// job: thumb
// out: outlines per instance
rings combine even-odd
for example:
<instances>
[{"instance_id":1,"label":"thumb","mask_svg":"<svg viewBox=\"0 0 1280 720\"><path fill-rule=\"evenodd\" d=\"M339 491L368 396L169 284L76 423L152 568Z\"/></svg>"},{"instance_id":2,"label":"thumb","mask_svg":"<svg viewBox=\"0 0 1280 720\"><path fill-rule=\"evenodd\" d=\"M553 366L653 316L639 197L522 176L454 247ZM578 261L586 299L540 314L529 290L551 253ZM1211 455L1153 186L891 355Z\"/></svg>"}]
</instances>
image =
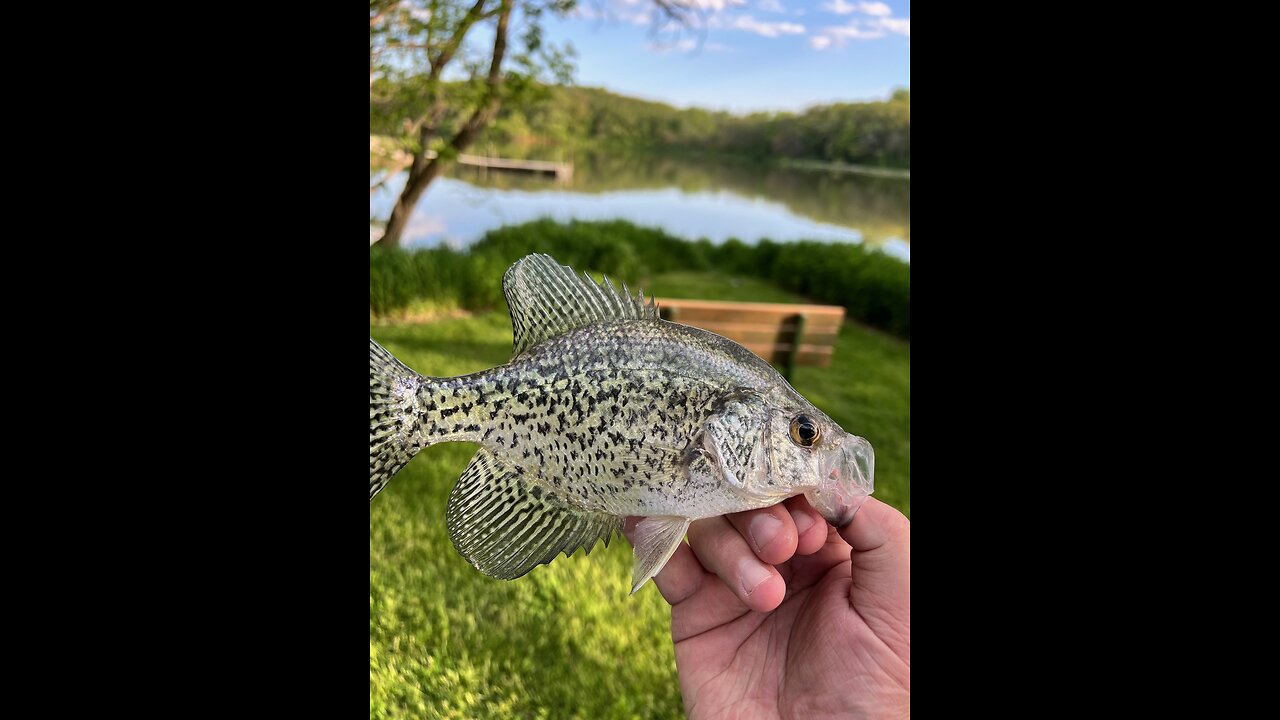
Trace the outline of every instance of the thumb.
<instances>
[{"instance_id":1,"label":"thumb","mask_svg":"<svg viewBox=\"0 0 1280 720\"><path fill-rule=\"evenodd\" d=\"M878 635L894 648L901 657L909 657L910 595L910 521L898 510L874 498L868 498L856 514L852 522L839 532L851 546L852 576L850 599L852 605Z\"/></svg>"}]
</instances>

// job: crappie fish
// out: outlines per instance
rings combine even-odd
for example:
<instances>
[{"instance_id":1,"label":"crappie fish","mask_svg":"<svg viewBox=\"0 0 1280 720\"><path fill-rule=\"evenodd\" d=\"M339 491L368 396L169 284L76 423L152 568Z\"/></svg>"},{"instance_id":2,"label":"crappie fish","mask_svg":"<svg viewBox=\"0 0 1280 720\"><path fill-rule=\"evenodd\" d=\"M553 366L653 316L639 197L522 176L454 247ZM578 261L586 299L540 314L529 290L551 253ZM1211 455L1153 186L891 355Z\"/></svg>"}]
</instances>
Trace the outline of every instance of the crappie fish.
<instances>
[{"instance_id":1,"label":"crappie fish","mask_svg":"<svg viewBox=\"0 0 1280 720\"><path fill-rule=\"evenodd\" d=\"M634 533L633 593L662 568L683 539L692 520L768 506L802 493L833 526L846 526L873 489L874 452L867 440L847 433L793 389L767 362L731 340L706 331L661 320L654 302L580 275L546 255L530 255L515 263L503 277L514 330L513 358L501 367L459 377L426 377L413 372L370 338L370 500L422 449L439 442L475 442L481 446L451 492L446 513L447 530L458 552L484 574L511 580L538 566L609 539L629 516L643 516Z\"/></svg>"}]
</instances>

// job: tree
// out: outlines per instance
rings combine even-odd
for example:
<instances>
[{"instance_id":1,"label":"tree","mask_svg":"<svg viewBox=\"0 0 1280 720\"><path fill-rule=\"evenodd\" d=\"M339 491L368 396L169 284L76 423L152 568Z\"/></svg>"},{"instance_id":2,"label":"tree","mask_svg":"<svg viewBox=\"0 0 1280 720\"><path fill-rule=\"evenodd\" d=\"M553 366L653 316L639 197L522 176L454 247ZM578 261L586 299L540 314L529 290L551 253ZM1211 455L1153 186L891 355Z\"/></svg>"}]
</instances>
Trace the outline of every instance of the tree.
<instances>
[{"instance_id":1,"label":"tree","mask_svg":"<svg viewBox=\"0 0 1280 720\"><path fill-rule=\"evenodd\" d=\"M517 101L538 90L538 80L548 72L559 82L567 82L572 70L567 58L571 50L544 44L540 19L548 11L562 16L574 8L577 0L370 0L370 105L391 100L378 96L378 78L395 79L393 87L415 93L414 102L404 103L405 98L397 98L401 105L415 108L412 118L406 120L404 148L412 157L406 183L389 216L379 245L397 246L414 207L432 181L441 175L493 120L505 102ZM699 0L652 0L655 10L654 33L687 28L698 11ZM513 17L518 15L522 28L516 53L509 58L509 38ZM492 38L486 43L475 43L475 29L492 27Z\"/></svg>"},{"instance_id":2,"label":"tree","mask_svg":"<svg viewBox=\"0 0 1280 720\"><path fill-rule=\"evenodd\" d=\"M374 81L378 75L417 74L426 109L407 128L413 160L409 167L406 184L392 211L379 244L397 245L412 210L427 187L491 120L501 106L505 77L502 66L506 57L511 17L517 0L475 0L469 6L457 0L371 0L370 21L370 78L371 102L375 101ZM490 23L494 24L492 46L483 88L469 94L469 114L453 129L446 147L434 152L432 146L450 107L444 91L444 71L467 49L464 44L473 26ZM474 85L479 74L474 62L463 61L470 66L468 85ZM567 9L573 0L550 0L549 4Z\"/></svg>"}]
</instances>

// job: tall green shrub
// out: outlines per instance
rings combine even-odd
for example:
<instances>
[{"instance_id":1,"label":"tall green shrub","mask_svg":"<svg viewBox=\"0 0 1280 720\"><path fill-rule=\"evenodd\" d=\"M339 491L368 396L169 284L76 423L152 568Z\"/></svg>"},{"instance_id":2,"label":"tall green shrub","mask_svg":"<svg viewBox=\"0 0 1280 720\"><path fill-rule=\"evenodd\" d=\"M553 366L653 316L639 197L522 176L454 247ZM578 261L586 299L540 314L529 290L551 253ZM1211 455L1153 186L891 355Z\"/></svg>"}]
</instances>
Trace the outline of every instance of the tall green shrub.
<instances>
[{"instance_id":1,"label":"tall green shrub","mask_svg":"<svg viewBox=\"0 0 1280 720\"><path fill-rule=\"evenodd\" d=\"M692 243L655 229L640 227L625 221L559 223L544 219L492 231L465 252L441 247L413 251L370 249L370 310L375 315L386 315L423 300L475 309L491 307L502 303L501 278L509 264L530 253L546 253L577 269L607 274L616 280L634 284L644 276L677 270L716 271L760 277L814 300L844 306L849 316L903 337L910 338L910 265L863 245L809 241L780 243L763 240L752 246L734 238L717 246L704 239Z\"/></svg>"}]
</instances>

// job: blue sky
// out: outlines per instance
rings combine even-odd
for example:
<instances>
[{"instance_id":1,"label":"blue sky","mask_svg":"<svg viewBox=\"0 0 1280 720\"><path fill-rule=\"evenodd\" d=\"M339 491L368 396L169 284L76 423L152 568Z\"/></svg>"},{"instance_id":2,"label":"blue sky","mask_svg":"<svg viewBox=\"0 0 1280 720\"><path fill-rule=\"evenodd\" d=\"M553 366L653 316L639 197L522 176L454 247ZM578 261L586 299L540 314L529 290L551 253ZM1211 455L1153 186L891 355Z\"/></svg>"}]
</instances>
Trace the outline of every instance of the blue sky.
<instances>
[{"instance_id":1,"label":"blue sky","mask_svg":"<svg viewBox=\"0 0 1280 720\"><path fill-rule=\"evenodd\" d=\"M694 0L701 10L700 30L678 36L653 34L653 6L650 0L579 0L579 6L569 18L547 18L547 38L558 43L570 42L577 51L575 81L578 85L602 87L619 93L673 104L739 112L762 110L799 110L811 105L851 100L884 99L895 87L909 87L910 22L908 2L845 0Z\"/></svg>"}]
</instances>

